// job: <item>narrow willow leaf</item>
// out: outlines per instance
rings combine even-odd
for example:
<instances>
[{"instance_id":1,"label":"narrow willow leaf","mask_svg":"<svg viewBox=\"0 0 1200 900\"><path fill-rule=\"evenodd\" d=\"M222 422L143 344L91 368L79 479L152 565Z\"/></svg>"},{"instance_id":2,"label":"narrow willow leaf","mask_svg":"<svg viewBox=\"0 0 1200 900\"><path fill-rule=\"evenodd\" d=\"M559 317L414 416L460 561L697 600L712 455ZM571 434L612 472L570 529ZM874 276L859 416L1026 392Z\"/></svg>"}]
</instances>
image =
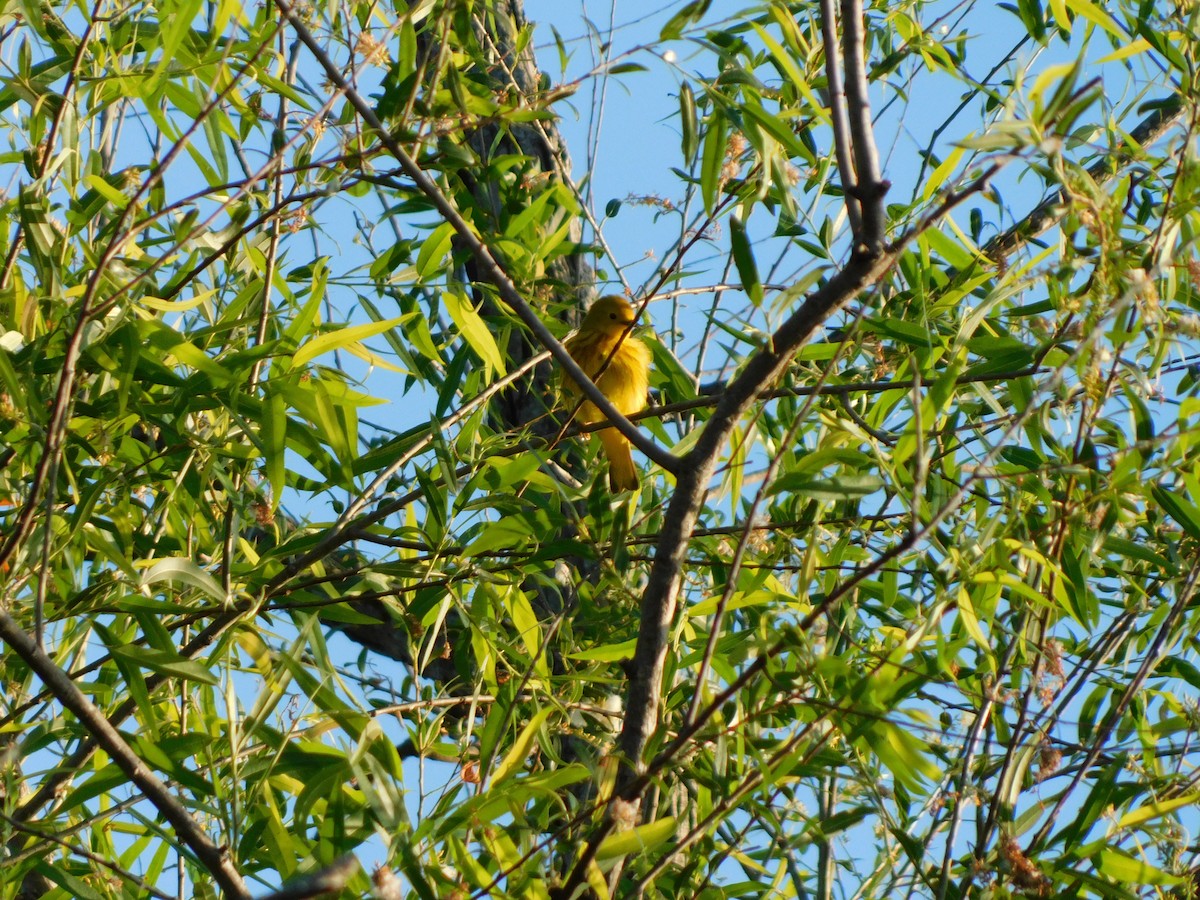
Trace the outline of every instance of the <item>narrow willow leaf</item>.
<instances>
[{"instance_id":1,"label":"narrow willow leaf","mask_svg":"<svg viewBox=\"0 0 1200 900\"><path fill-rule=\"evenodd\" d=\"M1122 44L1126 43L1130 36L1117 23L1109 13L1090 0L1065 0L1066 4L1070 9L1106 31L1118 42Z\"/></svg>"},{"instance_id":2,"label":"narrow willow leaf","mask_svg":"<svg viewBox=\"0 0 1200 900\"><path fill-rule=\"evenodd\" d=\"M704 15L711 3L711 0L691 0L681 9L673 15L660 32L660 40L667 41L676 39L680 37L684 28L697 21Z\"/></svg>"},{"instance_id":3,"label":"narrow willow leaf","mask_svg":"<svg viewBox=\"0 0 1200 900\"><path fill-rule=\"evenodd\" d=\"M637 642L636 638L632 638L626 641L599 646L586 650L566 654L569 658L588 661L608 662L632 658Z\"/></svg>"},{"instance_id":4,"label":"narrow willow leaf","mask_svg":"<svg viewBox=\"0 0 1200 900\"><path fill-rule=\"evenodd\" d=\"M260 425L260 438L264 455L263 464L271 490L271 509L276 510L286 485L285 474L285 460L287 421L287 410L285 400L278 392L268 390L263 409L264 414Z\"/></svg>"},{"instance_id":5,"label":"narrow willow leaf","mask_svg":"<svg viewBox=\"0 0 1200 900\"><path fill-rule=\"evenodd\" d=\"M502 597L504 607L508 612L537 673L545 678L551 677L546 654L543 647L543 632L528 598L520 588L514 585L503 590Z\"/></svg>"},{"instance_id":6,"label":"narrow willow leaf","mask_svg":"<svg viewBox=\"0 0 1200 900\"><path fill-rule=\"evenodd\" d=\"M505 371L504 357L491 331L467 296L458 290L448 290L441 295L444 303L460 334L471 348L488 367L489 372L504 375Z\"/></svg>"},{"instance_id":7,"label":"narrow willow leaf","mask_svg":"<svg viewBox=\"0 0 1200 900\"><path fill-rule=\"evenodd\" d=\"M689 165L694 162L698 150L699 142L698 132L699 126L694 94L689 84L685 82L681 85L680 94L681 149L684 162Z\"/></svg>"},{"instance_id":8,"label":"narrow willow leaf","mask_svg":"<svg viewBox=\"0 0 1200 900\"><path fill-rule=\"evenodd\" d=\"M103 196L119 210L123 209L128 203L128 198L119 190L111 185L106 179L94 174L89 174L83 179L86 184Z\"/></svg>"},{"instance_id":9,"label":"narrow willow leaf","mask_svg":"<svg viewBox=\"0 0 1200 900\"><path fill-rule=\"evenodd\" d=\"M700 186L706 212L710 214L714 211L721 184L721 177L725 156L728 125L724 116L719 109L714 109L709 118L704 138L700 180Z\"/></svg>"},{"instance_id":10,"label":"narrow willow leaf","mask_svg":"<svg viewBox=\"0 0 1200 900\"><path fill-rule=\"evenodd\" d=\"M598 862L618 857L652 850L665 842L673 836L676 830L676 817L668 816L623 832L613 834L603 840L595 855Z\"/></svg>"},{"instance_id":11,"label":"narrow willow leaf","mask_svg":"<svg viewBox=\"0 0 1200 900\"><path fill-rule=\"evenodd\" d=\"M991 645L989 640L982 630L968 591L962 586L958 592L957 605L960 618L967 631L980 647L990 655Z\"/></svg>"},{"instance_id":12,"label":"narrow willow leaf","mask_svg":"<svg viewBox=\"0 0 1200 900\"><path fill-rule=\"evenodd\" d=\"M142 585L147 587L163 581L177 583L182 583L198 589L217 602L225 602L227 598L225 592L213 577L188 558L174 557L156 561L146 569L141 578Z\"/></svg>"},{"instance_id":13,"label":"narrow willow leaf","mask_svg":"<svg viewBox=\"0 0 1200 900\"><path fill-rule=\"evenodd\" d=\"M1122 816L1117 823L1118 828L1135 827L1164 816L1179 809L1195 805L1200 799L1200 794L1193 793L1176 798L1152 801Z\"/></svg>"},{"instance_id":14,"label":"narrow willow leaf","mask_svg":"<svg viewBox=\"0 0 1200 900\"><path fill-rule=\"evenodd\" d=\"M422 279L427 279L436 274L445 256L450 250L454 229L449 223L441 223L423 242L415 265L418 275Z\"/></svg>"},{"instance_id":15,"label":"narrow willow leaf","mask_svg":"<svg viewBox=\"0 0 1200 900\"><path fill-rule=\"evenodd\" d=\"M1120 882L1132 884L1170 885L1182 884L1185 880L1183 877L1171 874L1144 861L1136 858L1114 847L1105 847L1099 851L1095 859L1097 871Z\"/></svg>"},{"instance_id":16,"label":"narrow willow leaf","mask_svg":"<svg viewBox=\"0 0 1200 900\"><path fill-rule=\"evenodd\" d=\"M180 64L179 53L186 37L191 30L192 25L203 4L203 0L179 0L178 4L170 10L171 14L163 17L160 22L162 30L159 37L162 42L159 48L161 55L160 60L152 76L144 82L143 97L149 101L161 88L169 73L169 68Z\"/></svg>"},{"instance_id":17,"label":"narrow willow leaf","mask_svg":"<svg viewBox=\"0 0 1200 900\"><path fill-rule=\"evenodd\" d=\"M398 326L405 320L401 317L341 328L314 338L304 343L297 351L293 358L293 367L298 368L319 356L342 348Z\"/></svg>"},{"instance_id":18,"label":"narrow willow leaf","mask_svg":"<svg viewBox=\"0 0 1200 900\"><path fill-rule=\"evenodd\" d=\"M744 290L756 307L762 304L763 290L752 249L743 223L737 215L730 218L731 241L733 258Z\"/></svg>"},{"instance_id":19,"label":"narrow willow leaf","mask_svg":"<svg viewBox=\"0 0 1200 900\"><path fill-rule=\"evenodd\" d=\"M1158 505L1165 511L1192 537L1200 539L1200 508L1162 487L1156 485L1151 489L1151 493Z\"/></svg>"},{"instance_id":20,"label":"narrow willow leaf","mask_svg":"<svg viewBox=\"0 0 1200 900\"><path fill-rule=\"evenodd\" d=\"M494 788L522 768L526 762L539 730L554 710L547 708L536 712L522 730L514 743L494 771L489 781L490 787Z\"/></svg>"},{"instance_id":21,"label":"narrow willow leaf","mask_svg":"<svg viewBox=\"0 0 1200 900\"><path fill-rule=\"evenodd\" d=\"M115 645L109 647L111 653L133 665L166 675L216 686L220 680L201 662L161 650L145 647L131 647Z\"/></svg>"},{"instance_id":22,"label":"narrow willow leaf","mask_svg":"<svg viewBox=\"0 0 1200 900\"><path fill-rule=\"evenodd\" d=\"M598 900L610 900L611 895L609 891L607 881L602 871L594 859L588 862L586 874L586 879L588 884L592 889Z\"/></svg>"}]
</instances>

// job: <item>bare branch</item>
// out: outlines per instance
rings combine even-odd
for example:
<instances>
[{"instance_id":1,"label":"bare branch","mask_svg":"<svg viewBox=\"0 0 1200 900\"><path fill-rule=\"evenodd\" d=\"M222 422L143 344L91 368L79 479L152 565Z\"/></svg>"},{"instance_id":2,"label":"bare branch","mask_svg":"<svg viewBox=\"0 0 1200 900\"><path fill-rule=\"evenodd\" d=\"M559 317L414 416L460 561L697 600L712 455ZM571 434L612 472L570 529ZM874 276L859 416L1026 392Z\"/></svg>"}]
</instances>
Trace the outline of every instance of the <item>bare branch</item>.
<instances>
[{"instance_id":1,"label":"bare branch","mask_svg":"<svg viewBox=\"0 0 1200 900\"><path fill-rule=\"evenodd\" d=\"M862 209L857 188L858 183L851 146L845 91L843 84L839 58L835 51L838 46L837 33L837 17L833 0L820 0L821 23L825 54L825 65L828 88L830 111L834 136L835 154L845 197L845 202L852 234L859 235L862 229Z\"/></svg>"},{"instance_id":2,"label":"bare branch","mask_svg":"<svg viewBox=\"0 0 1200 900\"><path fill-rule=\"evenodd\" d=\"M674 618L687 547L714 472L716 462L741 414L786 371L797 351L832 313L879 280L895 262L899 247L882 253L856 252L846 266L821 287L814 291L728 386L692 450L682 458L674 493L666 512L641 607L640 629L630 675L624 724L618 743L626 764L620 770L615 798L627 802L638 797L645 786L643 756L648 739L658 724L658 709L669 633ZM551 894L555 898L571 896L584 877L604 837L614 828L612 809L592 833L564 884Z\"/></svg>"},{"instance_id":3,"label":"bare branch","mask_svg":"<svg viewBox=\"0 0 1200 900\"><path fill-rule=\"evenodd\" d=\"M861 209L861 230L854 235L856 243L866 247L869 252L878 252L883 243L885 227L883 198L888 186L881 178L868 94L868 81L865 58L864 19L862 0L841 0L841 20L843 36L843 54L848 122L853 153L855 175L854 190ZM826 49L827 57L831 48L827 42Z\"/></svg>"},{"instance_id":4,"label":"bare branch","mask_svg":"<svg viewBox=\"0 0 1200 900\"><path fill-rule=\"evenodd\" d=\"M693 449L684 458L673 497L666 514L642 606L642 616L626 719L619 746L629 762L636 764L657 721L657 703L668 630L673 617L686 544L692 530L716 462L738 418L789 366L794 355L827 317L881 277L891 267L897 251L876 255L856 255L847 266L820 288L814 291L727 387Z\"/></svg>"}]
</instances>

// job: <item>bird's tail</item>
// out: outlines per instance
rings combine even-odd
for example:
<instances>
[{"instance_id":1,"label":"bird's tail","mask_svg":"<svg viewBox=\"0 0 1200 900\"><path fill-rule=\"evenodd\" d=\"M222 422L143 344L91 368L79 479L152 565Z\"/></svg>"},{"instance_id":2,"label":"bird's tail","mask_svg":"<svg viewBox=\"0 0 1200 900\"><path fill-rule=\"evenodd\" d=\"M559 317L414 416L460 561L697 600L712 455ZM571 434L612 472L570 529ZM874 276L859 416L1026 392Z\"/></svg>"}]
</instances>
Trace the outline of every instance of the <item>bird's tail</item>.
<instances>
[{"instance_id":1,"label":"bird's tail","mask_svg":"<svg viewBox=\"0 0 1200 900\"><path fill-rule=\"evenodd\" d=\"M633 462L630 442L614 428L606 428L597 432L609 460L609 485L613 492L636 489L639 482L637 470Z\"/></svg>"}]
</instances>

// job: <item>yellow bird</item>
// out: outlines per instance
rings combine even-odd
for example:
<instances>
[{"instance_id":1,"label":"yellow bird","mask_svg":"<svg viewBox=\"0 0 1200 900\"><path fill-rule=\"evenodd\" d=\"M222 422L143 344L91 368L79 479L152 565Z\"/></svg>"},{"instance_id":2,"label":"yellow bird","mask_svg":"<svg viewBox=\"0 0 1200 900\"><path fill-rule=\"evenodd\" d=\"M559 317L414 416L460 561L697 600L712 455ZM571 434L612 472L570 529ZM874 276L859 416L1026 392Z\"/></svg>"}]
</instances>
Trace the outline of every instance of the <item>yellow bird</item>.
<instances>
[{"instance_id":1,"label":"yellow bird","mask_svg":"<svg viewBox=\"0 0 1200 900\"><path fill-rule=\"evenodd\" d=\"M640 411L646 407L651 353L647 345L628 332L635 320L635 312L624 296L609 295L600 298L589 308L578 330L565 340L564 345L574 360L621 413L628 416ZM631 490L638 486L638 475L632 459L630 442L618 431L610 427L596 432L609 459L609 484L612 491ZM605 417L591 401L583 401L577 417L584 424L606 421ZM563 383L568 396L576 400L582 396L582 391L572 379L566 378Z\"/></svg>"}]
</instances>

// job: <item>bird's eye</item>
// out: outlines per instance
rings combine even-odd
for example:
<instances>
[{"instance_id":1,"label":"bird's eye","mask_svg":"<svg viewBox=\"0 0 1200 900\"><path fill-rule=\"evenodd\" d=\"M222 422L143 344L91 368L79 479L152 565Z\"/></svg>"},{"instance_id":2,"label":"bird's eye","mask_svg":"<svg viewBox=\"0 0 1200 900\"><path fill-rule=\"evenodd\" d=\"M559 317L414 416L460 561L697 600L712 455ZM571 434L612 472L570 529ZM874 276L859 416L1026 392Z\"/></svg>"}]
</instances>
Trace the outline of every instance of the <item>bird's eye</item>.
<instances>
[{"instance_id":1,"label":"bird's eye","mask_svg":"<svg viewBox=\"0 0 1200 900\"><path fill-rule=\"evenodd\" d=\"M616 314L614 313L610 313L610 319L616 320L617 318Z\"/></svg>"}]
</instances>

